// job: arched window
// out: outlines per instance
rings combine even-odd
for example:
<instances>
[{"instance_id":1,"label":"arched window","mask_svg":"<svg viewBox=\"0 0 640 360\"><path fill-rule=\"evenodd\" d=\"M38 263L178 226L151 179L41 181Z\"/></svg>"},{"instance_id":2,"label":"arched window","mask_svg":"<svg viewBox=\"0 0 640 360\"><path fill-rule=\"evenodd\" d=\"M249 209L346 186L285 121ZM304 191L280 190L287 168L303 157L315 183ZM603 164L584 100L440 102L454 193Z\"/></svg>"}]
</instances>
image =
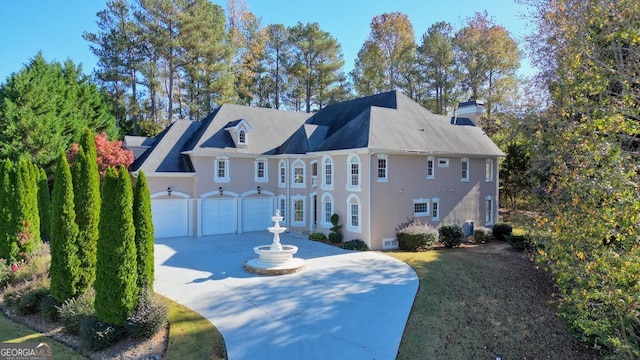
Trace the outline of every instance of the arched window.
<instances>
[{"instance_id":1,"label":"arched window","mask_svg":"<svg viewBox=\"0 0 640 360\"><path fill-rule=\"evenodd\" d=\"M331 217L334 212L334 203L332 195L329 193L324 193L321 201L322 205L321 216L321 226L325 228L330 228L334 225L331 224Z\"/></svg>"},{"instance_id":2,"label":"arched window","mask_svg":"<svg viewBox=\"0 0 640 360\"><path fill-rule=\"evenodd\" d=\"M347 159L347 175L348 173L347 188L349 190L356 191L360 191L361 176L360 157L356 154L350 154Z\"/></svg>"},{"instance_id":3,"label":"arched window","mask_svg":"<svg viewBox=\"0 0 640 360\"><path fill-rule=\"evenodd\" d=\"M297 159L299 160L294 161L292 165L292 187L297 187L299 188L306 187L305 169L306 169L305 163L301 160Z\"/></svg>"},{"instance_id":4,"label":"arched window","mask_svg":"<svg viewBox=\"0 0 640 360\"><path fill-rule=\"evenodd\" d=\"M285 187L286 185L286 163L284 160L280 160L279 164L278 175L278 186L281 187Z\"/></svg>"},{"instance_id":5,"label":"arched window","mask_svg":"<svg viewBox=\"0 0 640 360\"><path fill-rule=\"evenodd\" d=\"M333 161L331 157L327 155L323 157L322 164L322 181L321 185L322 189L327 190L333 190L334 175L333 166Z\"/></svg>"},{"instance_id":6,"label":"arched window","mask_svg":"<svg viewBox=\"0 0 640 360\"><path fill-rule=\"evenodd\" d=\"M361 204L358 196L352 193L347 199L347 210L348 214L347 225L347 230L354 232L361 232Z\"/></svg>"},{"instance_id":7,"label":"arched window","mask_svg":"<svg viewBox=\"0 0 640 360\"><path fill-rule=\"evenodd\" d=\"M238 143L241 144L246 144L246 134L245 130L240 130L238 133Z\"/></svg>"}]
</instances>

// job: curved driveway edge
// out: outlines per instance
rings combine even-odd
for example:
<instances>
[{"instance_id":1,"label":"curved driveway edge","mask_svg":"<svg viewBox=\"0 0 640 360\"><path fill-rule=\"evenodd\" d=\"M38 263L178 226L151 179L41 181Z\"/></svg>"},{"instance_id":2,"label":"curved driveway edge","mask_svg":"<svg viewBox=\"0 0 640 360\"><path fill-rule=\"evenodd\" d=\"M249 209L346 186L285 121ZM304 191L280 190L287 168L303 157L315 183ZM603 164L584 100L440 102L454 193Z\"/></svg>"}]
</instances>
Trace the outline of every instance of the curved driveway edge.
<instances>
[{"instance_id":1,"label":"curved driveway edge","mask_svg":"<svg viewBox=\"0 0 640 360\"><path fill-rule=\"evenodd\" d=\"M251 274L243 269L244 261L257 257L253 252L254 246L271 244L273 234L262 232L200 237L157 239L155 247L155 291L202 314L222 332L230 360L258 359L395 359L406 323L418 286L418 279L413 269L401 261L377 252L352 252L308 240L300 234L281 234L281 242L285 244L298 246L299 250L295 257L306 259L307 267L302 272L279 276L263 276Z\"/></svg>"}]
</instances>

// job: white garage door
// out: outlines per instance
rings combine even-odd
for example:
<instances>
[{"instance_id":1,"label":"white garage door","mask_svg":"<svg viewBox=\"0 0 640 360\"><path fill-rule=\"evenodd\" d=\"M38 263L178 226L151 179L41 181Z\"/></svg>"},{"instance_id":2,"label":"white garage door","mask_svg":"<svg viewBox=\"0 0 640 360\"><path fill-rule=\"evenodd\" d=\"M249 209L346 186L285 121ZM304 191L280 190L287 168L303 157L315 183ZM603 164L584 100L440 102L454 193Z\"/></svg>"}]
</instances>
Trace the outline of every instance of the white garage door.
<instances>
[{"instance_id":1,"label":"white garage door","mask_svg":"<svg viewBox=\"0 0 640 360\"><path fill-rule=\"evenodd\" d=\"M274 225L270 218L273 216L273 202L271 197L263 197L244 198L242 204L242 232L259 231L265 231L269 227Z\"/></svg>"},{"instance_id":2,"label":"white garage door","mask_svg":"<svg viewBox=\"0 0 640 360\"><path fill-rule=\"evenodd\" d=\"M152 199L151 203L152 213L152 221L154 226L155 238L161 238L180 237L188 235L188 203L187 199Z\"/></svg>"},{"instance_id":3,"label":"white garage door","mask_svg":"<svg viewBox=\"0 0 640 360\"><path fill-rule=\"evenodd\" d=\"M235 233L236 231L236 221L237 217L236 206L236 198L226 198L211 198L203 199L202 204L202 235L209 235Z\"/></svg>"}]
</instances>

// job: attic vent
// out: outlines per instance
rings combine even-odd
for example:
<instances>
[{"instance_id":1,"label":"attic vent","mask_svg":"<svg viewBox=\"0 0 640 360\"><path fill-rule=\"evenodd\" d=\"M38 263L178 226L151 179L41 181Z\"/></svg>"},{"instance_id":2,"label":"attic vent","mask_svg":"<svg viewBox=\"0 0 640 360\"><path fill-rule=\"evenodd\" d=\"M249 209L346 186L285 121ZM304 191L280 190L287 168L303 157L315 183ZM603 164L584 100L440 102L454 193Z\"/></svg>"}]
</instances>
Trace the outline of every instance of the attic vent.
<instances>
[{"instance_id":1,"label":"attic vent","mask_svg":"<svg viewBox=\"0 0 640 360\"><path fill-rule=\"evenodd\" d=\"M423 128L419 129L417 130L423 132L426 130Z\"/></svg>"}]
</instances>

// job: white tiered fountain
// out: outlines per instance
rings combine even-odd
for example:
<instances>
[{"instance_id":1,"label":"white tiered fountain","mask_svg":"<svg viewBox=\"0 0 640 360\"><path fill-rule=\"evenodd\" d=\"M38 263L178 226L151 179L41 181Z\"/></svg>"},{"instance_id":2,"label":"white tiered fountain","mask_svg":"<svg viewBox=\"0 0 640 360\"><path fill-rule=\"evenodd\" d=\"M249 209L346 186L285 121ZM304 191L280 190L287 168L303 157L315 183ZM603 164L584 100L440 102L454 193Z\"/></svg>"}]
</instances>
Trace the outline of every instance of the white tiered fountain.
<instances>
[{"instance_id":1,"label":"white tiered fountain","mask_svg":"<svg viewBox=\"0 0 640 360\"><path fill-rule=\"evenodd\" d=\"M274 234L272 245L263 245L254 247L254 251L260 258L252 259L246 262L244 266L247 271L257 274L266 275L280 275L294 273L301 270L305 267L305 263L303 259L293 258L293 254L297 253L299 247L291 245L281 245L279 235L288 229L285 227L281 227L279 224L283 219L278 208L275 216L270 217L274 223L274 226L268 227L268 231Z\"/></svg>"}]
</instances>

